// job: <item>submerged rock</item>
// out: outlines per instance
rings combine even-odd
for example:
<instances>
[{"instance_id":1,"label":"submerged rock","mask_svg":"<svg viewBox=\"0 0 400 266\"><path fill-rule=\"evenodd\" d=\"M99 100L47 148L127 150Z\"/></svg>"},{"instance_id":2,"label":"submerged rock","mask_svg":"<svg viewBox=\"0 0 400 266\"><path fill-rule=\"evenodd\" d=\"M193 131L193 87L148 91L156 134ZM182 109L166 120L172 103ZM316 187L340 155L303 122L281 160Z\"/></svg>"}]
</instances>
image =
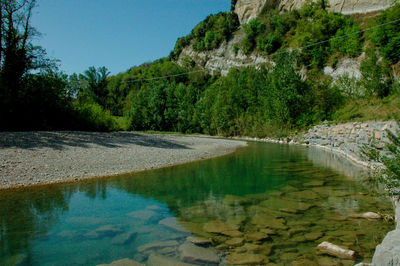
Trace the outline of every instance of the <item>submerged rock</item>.
<instances>
[{"instance_id":1,"label":"submerged rock","mask_svg":"<svg viewBox=\"0 0 400 266\"><path fill-rule=\"evenodd\" d=\"M244 242L244 238L232 238L228 240L224 243L230 247L237 247L242 246Z\"/></svg>"},{"instance_id":2,"label":"submerged rock","mask_svg":"<svg viewBox=\"0 0 400 266\"><path fill-rule=\"evenodd\" d=\"M252 202L252 199L250 198L243 197L232 195L226 195L222 201L224 204L232 206L237 205L243 205L248 204Z\"/></svg>"},{"instance_id":3,"label":"submerged rock","mask_svg":"<svg viewBox=\"0 0 400 266\"><path fill-rule=\"evenodd\" d=\"M219 257L213 250L197 246L191 243L187 242L184 243L184 244L179 247L180 256L181 260L188 263L203 264L217 264L221 261Z\"/></svg>"},{"instance_id":4,"label":"submerged rock","mask_svg":"<svg viewBox=\"0 0 400 266\"><path fill-rule=\"evenodd\" d=\"M146 223L154 223L158 222L161 218L161 215L154 211L150 210L141 210L137 211L134 211L127 214L126 214L127 216L135 219L140 220Z\"/></svg>"},{"instance_id":5,"label":"submerged rock","mask_svg":"<svg viewBox=\"0 0 400 266\"><path fill-rule=\"evenodd\" d=\"M351 218L358 218L373 219L371 220L378 219L382 219L382 215L381 217L379 214L372 212L365 212L367 213L357 214L350 215Z\"/></svg>"},{"instance_id":6,"label":"submerged rock","mask_svg":"<svg viewBox=\"0 0 400 266\"><path fill-rule=\"evenodd\" d=\"M211 240L207 239L203 239L192 237L187 237L186 239L187 241L192 243L196 245L202 246L206 245L210 245L211 244Z\"/></svg>"},{"instance_id":7,"label":"submerged rock","mask_svg":"<svg viewBox=\"0 0 400 266\"><path fill-rule=\"evenodd\" d=\"M351 259L355 258L355 251L350 250L342 248L338 246L328 242L323 242L317 246L317 250L321 253L330 255L345 259Z\"/></svg>"},{"instance_id":8,"label":"submerged rock","mask_svg":"<svg viewBox=\"0 0 400 266\"><path fill-rule=\"evenodd\" d=\"M112 225L105 225L107 226L102 226L96 229L85 234L85 237L91 239L98 239L106 237L110 237L114 236L123 232L118 226Z\"/></svg>"},{"instance_id":9,"label":"submerged rock","mask_svg":"<svg viewBox=\"0 0 400 266\"><path fill-rule=\"evenodd\" d=\"M127 244L131 242L136 238L137 234L137 232L129 232L125 233L115 236L111 242L112 244L119 245L123 245Z\"/></svg>"},{"instance_id":10,"label":"submerged rock","mask_svg":"<svg viewBox=\"0 0 400 266\"><path fill-rule=\"evenodd\" d=\"M96 266L144 266L144 264L138 262L127 258L126 258L124 259L123 259L111 262L110 264L102 264Z\"/></svg>"},{"instance_id":11,"label":"submerged rock","mask_svg":"<svg viewBox=\"0 0 400 266\"><path fill-rule=\"evenodd\" d=\"M270 238L268 234L261 232L253 232L255 233L250 233L246 235L246 239L249 241L255 242L260 241L266 240Z\"/></svg>"},{"instance_id":12,"label":"submerged rock","mask_svg":"<svg viewBox=\"0 0 400 266\"><path fill-rule=\"evenodd\" d=\"M248 253L233 253L228 256L228 263L231 265L260 265L265 264L269 262L268 258L265 255Z\"/></svg>"},{"instance_id":13,"label":"submerged rock","mask_svg":"<svg viewBox=\"0 0 400 266\"><path fill-rule=\"evenodd\" d=\"M319 187L324 186L325 182L324 181L316 180L315 181L311 181L311 182L304 183L304 186L309 187Z\"/></svg>"},{"instance_id":14,"label":"submerged rock","mask_svg":"<svg viewBox=\"0 0 400 266\"><path fill-rule=\"evenodd\" d=\"M170 218L166 218L160 221L159 220L159 224L164 226L175 231L182 233L187 233L187 231L183 226L178 223L174 217L168 217Z\"/></svg>"},{"instance_id":15,"label":"submerged rock","mask_svg":"<svg viewBox=\"0 0 400 266\"><path fill-rule=\"evenodd\" d=\"M167 247L175 247L179 245L179 243L175 240L170 240L172 241L167 241L148 243L150 244L143 245L137 248L137 250L139 253L148 252L154 250L161 249Z\"/></svg>"},{"instance_id":16,"label":"submerged rock","mask_svg":"<svg viewBox=\"0 0 400 266\"><path fill-rule=\"evenodd\" d=\"M314 232L310 233L304 234L305 239L309 241L314 241L320 239L322 237L323 237L324 234L321 232Z\"/></svg>"},{"instance_id":17,"label":"submerged rock","mask_svg":"<svg viewBox=\"0 0 400 266\"><path fill-rule=\"evenodd\" d=\"M179 261L175 259L170 258L165 256L159 255L153 253L153 254L150 255L146 263L146 266L191 266L194 264L190 264Z\"/></svg>"},{"instance_id":18,"label":"submerged rock","mask_svg":"<svg viewBox=\"0 0 400 266\"><path fill-rule=\"evenodd\" d=\"M238 232L239 227L238 226L230 225L219 220L215 220L207 223L203 226L204 231L208 232L209 233L221 234L230 236L233 231L233 234Z\"/></svg>"}]
</instances>

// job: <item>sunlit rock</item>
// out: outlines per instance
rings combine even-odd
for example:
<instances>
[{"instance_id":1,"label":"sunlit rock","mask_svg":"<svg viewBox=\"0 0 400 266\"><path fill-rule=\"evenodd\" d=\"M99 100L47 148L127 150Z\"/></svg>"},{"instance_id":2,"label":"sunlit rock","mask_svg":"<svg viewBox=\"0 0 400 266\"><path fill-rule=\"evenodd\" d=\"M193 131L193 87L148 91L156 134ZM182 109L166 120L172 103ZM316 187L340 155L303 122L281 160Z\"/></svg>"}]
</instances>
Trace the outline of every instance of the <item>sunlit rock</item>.
<instances>
[{"instance_id":1,"label":"sunlit rock","mask_svg":"<svg viewBox=\"0 0 400 266\"><path fill-rule=\"evenodd\" d=\"M218 264L220 260L219 256L213 251L213 250L197 246L191 243L187 242L184 243L184 244L179 247L180 256L181 260L188 263L203 264Z\"/></svg>"},{"instance_id":2,"label":"sunlit rock","mask_svg":"<svg viewBox=\"0 0 400 266\"><path fill-rule=\"evenodd\" d=\"M317 249L320 253L338 257L341 258L348 259L354 259L356 254L355 251L346 249L343 248L328 242L323 242L317 246Z\"/></svg>"}]
</instances>

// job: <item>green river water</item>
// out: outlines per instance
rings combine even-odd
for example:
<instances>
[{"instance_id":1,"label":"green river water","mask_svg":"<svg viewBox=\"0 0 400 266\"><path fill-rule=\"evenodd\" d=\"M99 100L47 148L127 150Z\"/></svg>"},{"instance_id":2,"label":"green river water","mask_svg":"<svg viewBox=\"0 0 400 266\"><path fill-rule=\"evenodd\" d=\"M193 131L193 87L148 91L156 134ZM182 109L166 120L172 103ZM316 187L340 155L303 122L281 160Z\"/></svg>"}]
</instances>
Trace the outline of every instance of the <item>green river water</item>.
<instances>
[{"instance_id":1,"label":"green river water","mask_svg":"<svg viewBox=\"0 0 400 266\"><path fill-rule=\"evenodd\" d=\"M390 218L393 212L390 200L377 194L377 188L363 181L364 171L335 155L313 148L273 144L252 144L227 156L151 171L124 176L105 178L70 184L53 185L16 190L0 191L0 265L94 265L107 263L124 258L129 258L145 264L150 254L157 254L177 261L182 259L180 246L185 243L188 236L210 240L211 244L205 247L219 256L221 265L234 263L248 255L256 254L263 265L352 265L359 261L370 262L376 245L380 243L387 232L393 229L394 225L391 219L371 220L353 217L363 212L375 212ZM345 260L318 253L315 248L323 240L357 251L357 257L353 260Z\"/></svg>"}]
</instances>

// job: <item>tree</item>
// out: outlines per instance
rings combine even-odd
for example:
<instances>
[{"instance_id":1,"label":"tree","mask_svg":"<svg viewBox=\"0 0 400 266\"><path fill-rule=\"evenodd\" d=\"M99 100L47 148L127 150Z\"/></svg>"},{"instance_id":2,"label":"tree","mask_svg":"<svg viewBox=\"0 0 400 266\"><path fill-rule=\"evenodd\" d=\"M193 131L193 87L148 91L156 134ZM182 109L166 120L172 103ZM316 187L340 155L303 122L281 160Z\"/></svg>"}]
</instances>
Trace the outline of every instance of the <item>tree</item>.
<instances>
[{"instance_id":1,"label":"tree","mask_svg":"<svg viewBox=\"0 0 400 266\"><path fill-rule=\"evenodd\" d=\"M106 80L110 73L106 67L102 67L96 68L93 66L88 68L84 73L79 76L86 83L82 90L80 94L81 99L92 100L102 106L106 108L107 97L108 93L107 88L108 81Z\"/></svg>"},{"instance_id":2,"label":"tree","mask_svg":"<svg viewBox=\"0 0 400 266\"><path fill-rule=\"evenodd\" d=\"M15 98L21 88L22 77L29 71L40 66L34 60L40 56L36 53L41 49L33 46L30 42L31 37L35 35L35 30L31 27L30 22L32 14L32 11L36 4L36 0L1 0L0 3L1 16L0 57L0 69L3 93L10 98Z\"/></svg>"}]
</instances>

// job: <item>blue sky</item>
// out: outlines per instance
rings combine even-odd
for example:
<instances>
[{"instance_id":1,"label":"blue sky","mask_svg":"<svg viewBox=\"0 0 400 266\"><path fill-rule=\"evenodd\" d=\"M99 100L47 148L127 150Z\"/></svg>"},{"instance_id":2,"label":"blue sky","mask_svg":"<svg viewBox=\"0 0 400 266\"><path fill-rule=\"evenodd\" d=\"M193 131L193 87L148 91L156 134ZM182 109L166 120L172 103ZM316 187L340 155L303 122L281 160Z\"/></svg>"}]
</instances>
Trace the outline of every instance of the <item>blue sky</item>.
<instances>
[{"instance_id":1,"label":"blue sky","mask_svg":"<svg viewBox=\"0 0 400 266\"><path fill-rule=\"evenodd\" d=\"M191 29L211 13L217 13L221 11L228 11L230 7L230 0L39 0L32 19L32 25L43 35L33 42L44 47L50 57L61 60L60 69L69 74L82 72L90 66L106 66L114 74L124 71L135 65L139 65L168 55L173 48L177 38L190 33Z\"/></svg>"}]
</instances>

